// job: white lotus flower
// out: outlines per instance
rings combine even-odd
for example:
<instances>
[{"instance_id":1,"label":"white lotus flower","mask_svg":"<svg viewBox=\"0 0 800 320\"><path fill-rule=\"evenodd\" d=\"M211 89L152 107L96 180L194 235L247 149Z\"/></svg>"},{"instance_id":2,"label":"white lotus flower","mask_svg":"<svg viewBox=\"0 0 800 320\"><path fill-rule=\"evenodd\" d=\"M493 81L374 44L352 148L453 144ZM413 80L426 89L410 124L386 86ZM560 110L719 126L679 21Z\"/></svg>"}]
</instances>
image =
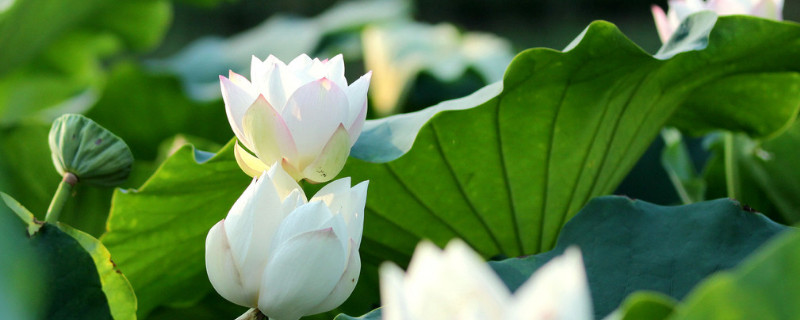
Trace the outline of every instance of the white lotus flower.
<instances>
[{"instance_id":1,"label":"white lotus flower","mask_svg":"<svg viewBox=\"0 0 800 320\"><path fill-rule=\"evenodd\" d=\"M442 251L431 243L423 242L417 247L406 274L396 265L385 263L380 270L380 284L384 320L461 319L592 319L592 305L580 252L577 248L570 248L561 256L553 259L542 267L513 295L484 261L462 241L454 240Z\"/></svg>"},{"instance_id":2,"label":"white lotus flower","mask_svg":"<svg viewBox=\"0 0 800 320\"><path fill-rule=\"evenodd\" d=\"M233 206L225 219L219 222L210 230L206 240L206 265L209 278L213 286L222 297L236 304L259 309L262 313L276 320L295 320L302 316L328 311L340 305L349 297L358 280L361 264L358 251L362 234L367 181L350 188L350 178L339 179L328 184L308 201L299 185L276 163L269 170L253 181Z\"/></svg>"},{"instance_id":3,"label":"white lotus flower","mask_svg":"<svg viewBox=\"0 0 800 320\"><path fill-rule=\"evenodd\" d=\"M651 7L658 31L660 37L663 43L666 43L684 19L693 13L705 10L710 10L715 12L720 15L749 15L778 20L782 20L783 0L710 0L706 1L700 0L668 0L669 9L666 14L660 6L654 5Z\"/></svg>"},{"instance_id":4,"label":"white lotus flower","mask_svg":"<svg viewBox=\"0 0 800 320\"><path fill-rule=\"evenodd\" d=\"M329 60L312 59L304 54L291 61L288 65L270 55L264 62L255 57L251 61L251 80L231 71L228 78L220 76L221 87L229 122L239 142L255 154L253 155L237 143L235 151L237 161L246 174L256 177L272 163L281 162L284 169L296 180L304 179L314 182L325 182L334 178L342 170L351 148L360 135L367 113L367 93L371 76L370 71L349 86L344 75L344 64L341 54Z\"/></svg>"}]
</instances>

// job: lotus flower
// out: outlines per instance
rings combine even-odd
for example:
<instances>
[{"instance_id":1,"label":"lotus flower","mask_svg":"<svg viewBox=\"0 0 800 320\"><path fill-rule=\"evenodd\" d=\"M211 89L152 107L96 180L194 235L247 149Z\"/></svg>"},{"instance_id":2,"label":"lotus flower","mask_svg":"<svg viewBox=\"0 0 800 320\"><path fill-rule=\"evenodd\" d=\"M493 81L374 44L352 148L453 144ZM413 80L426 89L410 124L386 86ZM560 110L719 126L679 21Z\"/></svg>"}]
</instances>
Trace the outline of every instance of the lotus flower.
<instances>
[{"instance_id":1,"label":"lotus flower","mask_svg":"<svg viewBox=\"0 0 800 320\"><path fill-rule=\"evenodd\" d=\"M580 252L577 248L568 248L563 256L557 257L542 266L513 296L500 279L479 256L460 240L453 240L443 252L432 244L424 242L417 247L406 274L398 267L390 263L382 265L380 271L380 286L384 320L459 319L592 319L591 299Z\"/></svg>"},{"instance_id":2,"label":"lotus flower","mask_svg":"<svg viewBox=\"0 0 800 320\"><path fill-rule=\"evenodd\" d=\"M715 12L720 15L733 15L737 14L746 15L750 15L777 20L782 20L782 16L783 0L711 0L707 1L699 0L669 0L669 11L666 14L658 5L653 5L651 9L655 20L659 35L663 43L666 43L684 19L693 13L704 10L710 10Z\"/></svg>"},{"instance_id":3,"label":"lotus flower","mask_svg":"<svg viewBox=\"0 0 800 320\"><path fill-rule=\"evenodd\" d=\"M369 72L348 86L344 73L344 65L341 54L329 60L310 59L307 55L301 55L287 64L271 55L263 62L254 56L251 63L251 80L231 71L228 78L220 76L221 88L229 122L240 144L236 144L235 153L238 164L248 174L254 177L269 168L270 163L280 162L285 170L296 180L304 179L316 183L330 181L340 172L345 163L351 148L360 135L367 111L367 93L371 76Z\"/></svg>"},{"instance_id":4,"label":"lotus flower","mask_svg":"<svg viewBox=\"0 0 800 320\"><path fill-rule=\"evenodd\" d=\"M236 304L258 309L273 320L295 320L302 316L328 311L338 306L349 297L358 280L361 264L358 251L362 233L367 181L350 188L350 178L339 179L328 184L308 201L299 185L276 162L269 170L253 181L233 206L225 219L213 226L206 239L206 269L212 285L221 296Z\"/></svg>"}]
</instances>

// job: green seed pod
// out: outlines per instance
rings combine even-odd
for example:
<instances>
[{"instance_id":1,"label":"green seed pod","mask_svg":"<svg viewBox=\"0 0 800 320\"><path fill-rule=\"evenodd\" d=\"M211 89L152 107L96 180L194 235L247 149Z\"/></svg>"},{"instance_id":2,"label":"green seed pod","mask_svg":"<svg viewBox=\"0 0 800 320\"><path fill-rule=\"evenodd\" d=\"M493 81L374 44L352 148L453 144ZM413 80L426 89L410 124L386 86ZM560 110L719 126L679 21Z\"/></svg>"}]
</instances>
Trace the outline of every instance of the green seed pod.
<instances>
[{"instance_id":1,"label":"green seed pod","mask_svg":"<svg viewBox=\"0 0 800 320\"><path fill-rule=\"evenodd\" d=\"M90 119L78 114L65 114L54 121L49 134L49 142L52 158L56 169L62 176L69 172L75 174L80 182L102 186L116 186L125 181L130 173L133 161L133 156L130 150L123 140Z\"/></svg>"}]
</instances>

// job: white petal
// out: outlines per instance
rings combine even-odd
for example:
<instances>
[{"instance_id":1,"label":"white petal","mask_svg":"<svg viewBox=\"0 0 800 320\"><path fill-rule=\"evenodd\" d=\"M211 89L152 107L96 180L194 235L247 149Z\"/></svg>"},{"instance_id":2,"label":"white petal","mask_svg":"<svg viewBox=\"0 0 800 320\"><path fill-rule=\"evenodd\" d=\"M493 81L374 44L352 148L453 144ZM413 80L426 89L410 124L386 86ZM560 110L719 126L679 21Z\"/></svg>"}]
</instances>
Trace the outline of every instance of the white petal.
<instances>
[{"instance_id":1,"label":"white petal","mask_svg":"<svg viewBox=\"0 0 800 320\"><path fill-rule=\"evenodd\" d=\"M336 177L343 168L346 162L350 152L350 143L349 136L345 128L340 124L335 131L316 158L303 169L303 175L306 180L315 183L319 183L328 181Z\"/></svg>"},{"instance_id":2,"label":"white petal","mask_svg":"<svg viewBox=\"0 0 800 320\"><path fill-rule=\"evenodd\" d=\"M257 302L258 291L246 292L242 285L238 270L231 255L230 250L225 233L223 220L212 227L207 236L205 248L205 255L206 267L209 279L216 291L224 298L236 304L249 307L254 307Z\"/></svg>"},{"instance_id":3,"label":"white petal","mask_svg":"<svg viewBox=\"0 0 800 320\"><path fill-rule=\"evenodd\" d=\"M345 120L345 124L348 131L352 133L351 128L360 122L363 123L364 119L360 117L363 112L366 116L365 110L367 106L367 95L372 75L371 70L358 79L345 89L344 90L349 102L349 108L348 119ZM360 132L360 129L355 135L357 137Z\"/></svg>"},{"instance_id":4,"label":"white petal","mask_svg":"<svg viewBox=\"0 0 800 320\"><path fill-rule=\"evenodd\" d=\"M313 63L312 59L307 55L306 54L302 54L297 57L291 61L290 61L288 65L287 65L290 70L295 71L304 71L311 67Z\"/></svg>"},{"instance_id":5,"label":"white petal","mask_svg":"<svg viewBox=\"0 0 800 320\"><path fill-rule=\"evenodd\" d=\"M284 218L281 208L281 202L275 189L265 172L260 178L251 183L234 205L225 220L225 231L234 261L240 270L243 286L246 290L257 292L260 284L260 278L269 256L270 241Z\"/></svg>"},{"instance_id":6,"label":"white petal","mask_svg":"<svg viewBox=\"0 0 800 320\"><path fill-rule=\"evenodd\" d=\"M329 222L333 216L323 202L317 201L313 201L306 204L296 207L281 223L271 242L272 246L270 250L274 253L276 248L293 237L303 233L315 230L319 230L327 227L331 227Z\"/></svg>"},{"instance_id":7,"label":"white petal","mask_svg":"<svg viewBox=\"0 0 800 320\"><path fill-rule=\"evenodd\" d=\"M251 79L254 86L279 113L283 108L286 101L286 95L284 86L282 80L281 72L285 67L281 61L271 55L266 61L262 62L253 55L251 66Z\"/></svg>"},{"instance_id":8,"label":"white petal","mask_svg":"<svg viewBox=\"0 0 800 320\"><path fill-rule=\"evenodd\" d=\"M301 87L291 95L281 115L289 129L297 147L299 159L299 168L303 168L313 161L322 150L342 122L347 116L347 109L348 105L347 98L342 90L328 79L321 79L307 84Z\"/></svg>"},{"instance_id":9,"label":"white petal","mask_svg":"<svg viewBox=\"0 0 800 320\"><path fill-rule=\"evenodd\" d=\"M478 312L489 319L504 319L505 310L510 300L510 294L506 288L484 261L465 244L458 240L452 240L443 253L431 243L423 242L417 247L408 270L405 282L407 304L414 314L421 314L434 319L447 318L460 311L464 305L471 305L471 310Z\"/></svg>"},{"instance_id":10,"label":"white petal","mask_svg":"<svg viewBox=\"0 0 800 320\"><path fill-rule=\"evenodd\" d=\"M255 100L258 95L248 83L241 86L236 84L230 79L220 76L220 83L224 102L227 116L231 127L234 133L239 140L250 148L250 142L244 137L242 125L242 120L246 111ZM231 79L237 79L238 84L243 82L235 73L231 72Z\"/></svg>"},{"instance_id":11,"label":"white petal","mask_svg":"<svg viewBox=\"0 0 800 320\"><path fill-rule=\"evenodd\" d=\"M259 300L259 309L270 318L293 320L305 315L324 300L334 288L343 273L347 257L340 243L339 237L332 228L327 228L297 235L278 247L276 253L264 272Z\"/></svg>"},{"instance_id":12,"label":"white petal","mask_svg":"<svg viewBox=\"0 0 800 320\"><path fill-rule=\"evenodd\" d=\"M414 316L409 308L408 303L406 298L409 293L406 292L404 282L404 273L399 267L392 263L388 262L384 262L380 267L379 275L380 277L380 294L382 306L382 320L414 320L419 318Z\"/></svg>"},{"instance_id":13,"label":"white petal","mask_svg":"<svg viewBox=\"0 0 800 320\"><path fill-rule=\"evenodd\" d=\"M296 157L297 151L295 143L287 125L281 117L266 100L263 94L259 96L246 112L242 120L243 126L243 131L246 138L252 145L247 147L252 150L262 162L271 164L284 158L292 159Z\"/></svg>"},{"instance_id":14,"label":"white petal","mask_svg":"<svg viewBox=\"0 0 800 320\"><path fill-rule=\"evenodd\" d=\"M247 174L252 177L257 177L261 175L264 171L269 169L269 167L256 157L242 147L241 147L239 143L236 143L234 151L235 158L238 164L243 171Z\"/></svg>"},{"instance_id":15,"label":"white petal","mask_svg":"<svg viewBox=\"0 0 800 320\"><path fill-rule=\"evenodd\" d=\"M351 178L349 177L343 177L345 178L338 179L327 184L316 193L311 199L311 201L318 200L324 202L333 214L340 214L341 210L350 202Z\"/></svg>"},{"instance_id":16,"label":"white petal","mask_svg":"<svg viewBox=\"0 0 800 320\"><path fill-rule=\"evenodd\" d=\"M592 319L593 315L591 298L580 252L576 247L569 247L562 256L554 258L534 273L531 278L519 288L515 296L514 311L517 315L525 315L530 318L549 314L550 319Z\"/></svg>"},{"instance_id":17,"label":"white petal","mask_svg":"<svg viewBox=\"0 0 800 320\"><path fill-rule=\"evenodd\" d=\"M296 181L283 169L283 165L280 163L274 163L267 174L274 185L275 189L279 196L282 201L287 198L288 195L292 193L299 190L302 194L302 189Z\"/></svg>"},{"instance_id":18,"label":"white petal","mask_svg":"<svg viewBox=\"0 0 800 320\"><path fill-rule=\"evenodd\" d=\"M307 314L314 314L328 311L337 307L347 300L352 293L358 281L361 268L361 263L360 256L352 240L349 247L350 252L348 261L344 272L333 290L321 304L311 309Z\"/></svg>"},{"instance_id":19,"label":"white petal","mask_svg":"<svg viewBox=\"0 0 800 320\"><path fill-rule=\"evenodd\" d=\"M322 73L321 71L319 78L325 77L329 79L335 83L341 88L346 88L348 84L346 79L344 70L345 68L342 54L338 54L332 58L320 63ZM313 71L312 69L312 75L317 75Z\"/></svg>"},{"instance_id":20,"label":"white petal","mask_svg":"<svg viewBox=\"0 0 800 320\"><path fill-rule=\"evenodd\" d=\"M348 232L350 236L354 241L356 245L356 250L360 247L360 243L362 238L364 221L364 215L366 200L368 185L369 181L363 181L351 189L351 200L349 203L349 207L343 216L348 227Z\"/></svg>"}]
</instances>

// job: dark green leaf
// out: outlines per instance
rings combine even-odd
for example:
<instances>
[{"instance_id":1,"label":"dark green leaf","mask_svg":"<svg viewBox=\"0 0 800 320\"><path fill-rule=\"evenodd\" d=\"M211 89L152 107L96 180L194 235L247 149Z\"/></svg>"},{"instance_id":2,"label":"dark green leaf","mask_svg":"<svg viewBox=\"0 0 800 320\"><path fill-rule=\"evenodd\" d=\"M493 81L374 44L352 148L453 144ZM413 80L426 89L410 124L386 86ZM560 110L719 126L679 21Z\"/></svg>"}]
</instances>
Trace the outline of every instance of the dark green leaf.
<instances>
[{"instance_id":1,"label":"dark green leaf","mask_svg":"<svg viewBox=\"0 0 800 320\"><path fill-rule=\"evenodd\" d=\"M734 270L718 274L701 283L686 299L683 304L678 306L672 319L795 319L800 312L800 305L796 303L800 292L800 281L797 281L797 276L800 272L800 232L794 229L769 244Z\"/></svg>"},{"instance_id":2,"label":"dark green leaf","mask_svg":"<svg viewBox=\"0 0 800 320\"><path fill-rule=\"evenodd\" d=\"M11 232L10 237L23 237L28 238L24 243L23 247L38 257L42 270L38 276L43 284L43 313L45 318L52 319L112 319L108 301L102 287L102 282L92 257L82 246L78 241L54 225L48 224L42 224L32 236L27 233L32 229L29 224L41 224L33 219L33 215L13 199L4 194L0 193L0 207L12 209L21 219L22 223L15 232ZM7 214L6 210L0 210L0 214Z\"/></svg>"},{"instance_id":3,"label":"dark green leaf","mask_svg":"<svg viewBox=\"0 0 800 320\"><path fill-rule=\"evenodd\" d=\"M512 290L516 290L536 269L572 245L578 246L583 253L596 316L600 318L611 312L631 293L641 290L656 291L680 300L698 283L712 273L733 267L773 236L790 228L776 223L757 213L744 210L737 201L722 199L672 207L660 206L623 197L609 196L594 199L564 226L555 248L551 251L520 259L516 258L490 264Z\"/></svg>"}]
</instances>

